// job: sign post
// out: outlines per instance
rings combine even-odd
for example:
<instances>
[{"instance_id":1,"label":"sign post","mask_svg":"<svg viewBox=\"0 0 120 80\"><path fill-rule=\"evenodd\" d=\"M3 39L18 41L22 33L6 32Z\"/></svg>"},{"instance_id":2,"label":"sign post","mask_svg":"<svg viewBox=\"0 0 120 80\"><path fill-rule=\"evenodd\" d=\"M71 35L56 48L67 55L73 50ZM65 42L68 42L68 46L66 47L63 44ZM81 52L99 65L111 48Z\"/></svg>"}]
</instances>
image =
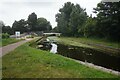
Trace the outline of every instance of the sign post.
<instances>
[{"instance_id":1,"label":"sign post","mask_svg":"<svg viewBox=\"0 0 120 80\"><path fill-rule=\"evenodd\" d=\"M16 31L15 34L16 38L20 38L20 31Z\"/></svg>"}]
</instances>

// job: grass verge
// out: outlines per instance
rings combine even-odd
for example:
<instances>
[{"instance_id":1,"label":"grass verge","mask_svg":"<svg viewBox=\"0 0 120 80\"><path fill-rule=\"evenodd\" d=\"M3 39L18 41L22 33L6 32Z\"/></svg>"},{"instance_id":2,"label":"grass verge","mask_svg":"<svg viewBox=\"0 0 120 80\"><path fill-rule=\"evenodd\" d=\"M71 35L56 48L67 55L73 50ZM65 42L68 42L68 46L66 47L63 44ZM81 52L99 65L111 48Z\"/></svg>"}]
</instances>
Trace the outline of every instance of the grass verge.
<instances>
[{"instance_id":1,"label":"grass verge","mask_svg":"<svg viewBox=\"0 0 120 80\"><path fill-rule=\"evenodd\" d=\"M15 50L4 56L3 55L2 62L2 72L3 78L118 78L118 76L110 74L111 73L102 72L102 71L87 67L76 62L60 55L49 53L49 52L36 49L29 46L29 43L27 43L23 45L15 49Z\"/></svg>"},{"instance_id":2,"label":"grass verge","mask_svg":"<svg viewBox=\"0 0 120 80\"><path fill-rule=\"evenodd\" d=\"M85 44L96 44L105 46L109 46L115 48L120 48L120 42L114 42L103 39L91 38L79 37L81 38L69 37L61 37L59 38L65 42L70 41L72 41L77 42Z\"/></svg>"},{"instance_id":3,"label":"grass verge","mask_svg":"<svg viewBox=\"0 0 120 80\"><path fill-rule=\"evenodd\" d=\"M9 44L15 43L16 42L21 41L21 39L9 38L8 39L4 39L0 40L2 41L0 45L1 46L5 46Z\"/></svg>"},{"instance_id":4,"label":"grass verge","mask_svg":"<svg viewBox=\"0 0 120 80\"><path fill-rule=\"evenodd\" d=\"M109 46L115 48L120 48L120 42L109 41L101 38L102 39L98 38L90 38L80 37L82 38L77 38L73 39L74 38L70 38L68 39L72 39L76 41L83 43L90 44L90 43L93 44L99 44L105 46Z\"/></svg>"}]
</instances>

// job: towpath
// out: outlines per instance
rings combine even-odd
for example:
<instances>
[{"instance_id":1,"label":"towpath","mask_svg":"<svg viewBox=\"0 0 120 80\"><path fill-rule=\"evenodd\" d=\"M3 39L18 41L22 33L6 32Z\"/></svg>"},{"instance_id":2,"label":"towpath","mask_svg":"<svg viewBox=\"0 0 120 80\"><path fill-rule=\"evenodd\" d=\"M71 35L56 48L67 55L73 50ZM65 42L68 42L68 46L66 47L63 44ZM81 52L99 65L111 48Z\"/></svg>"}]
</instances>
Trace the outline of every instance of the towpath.
<instances>
[{"instance_id":1,"label":"towpath","mask_svg":"<svg viewBox=\"0 0 120 80\"><path fill-rule=\"evenodd\" d=\"M1 57L5 55L11 51L12 51L19 46L33 39L27 39L16 43L10 44L6 46L2 47L0 47L0 57Z\"/></svg>"}]
</instances>

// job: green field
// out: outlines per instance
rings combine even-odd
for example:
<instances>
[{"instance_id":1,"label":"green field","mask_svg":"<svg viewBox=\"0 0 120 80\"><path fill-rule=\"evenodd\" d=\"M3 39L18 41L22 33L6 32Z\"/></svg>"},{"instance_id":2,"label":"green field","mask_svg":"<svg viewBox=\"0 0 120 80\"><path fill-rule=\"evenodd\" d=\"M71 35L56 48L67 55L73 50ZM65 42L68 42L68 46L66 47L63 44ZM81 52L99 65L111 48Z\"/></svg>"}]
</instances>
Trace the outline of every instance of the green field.
<instances>
[{"instance_id":1,"label":"green field","mask_svg":"<svg viewBox=\"0 0 120 80\"><path fill-rule=\"evenodd\" d=\"M21 41L21 39L9 38L5 39L0 40L2 41L0 44L0 46L5 46L9 44L15 43L16 42Z\"/></svg>"},{"instance_id":2,"label":"green field","mask_svg":"<svg viewBox=\"0 0 120 80\"><path fill-rule=\"evenodd\" d=\"M88 67L78 63L74 61L60 55L49 53L49 52L36 49L29 46L29 43L27 43L23 45L15 49L15 50L4 56L3 55L2 62L2 72L3 78L117 78L118 76L98 70L91 68Z\"/></svg>"}]
</instances>

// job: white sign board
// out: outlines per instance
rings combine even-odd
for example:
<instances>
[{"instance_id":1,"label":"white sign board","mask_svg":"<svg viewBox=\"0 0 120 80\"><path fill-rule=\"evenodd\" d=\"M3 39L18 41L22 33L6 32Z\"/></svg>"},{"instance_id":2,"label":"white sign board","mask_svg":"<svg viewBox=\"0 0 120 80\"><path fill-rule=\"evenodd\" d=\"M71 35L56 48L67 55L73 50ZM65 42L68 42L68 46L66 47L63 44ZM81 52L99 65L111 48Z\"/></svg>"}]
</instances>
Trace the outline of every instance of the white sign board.
<instances>
[{"instance_id":1,"label":"white sign board","mask_svg":"<svg viewBox=\"0 0 120 80\"><path fill-rule=\"evenodd\" d=\"M16 37L20 37L20 31L16 31L15 33Z\"/></svg>"}]
</instances>

